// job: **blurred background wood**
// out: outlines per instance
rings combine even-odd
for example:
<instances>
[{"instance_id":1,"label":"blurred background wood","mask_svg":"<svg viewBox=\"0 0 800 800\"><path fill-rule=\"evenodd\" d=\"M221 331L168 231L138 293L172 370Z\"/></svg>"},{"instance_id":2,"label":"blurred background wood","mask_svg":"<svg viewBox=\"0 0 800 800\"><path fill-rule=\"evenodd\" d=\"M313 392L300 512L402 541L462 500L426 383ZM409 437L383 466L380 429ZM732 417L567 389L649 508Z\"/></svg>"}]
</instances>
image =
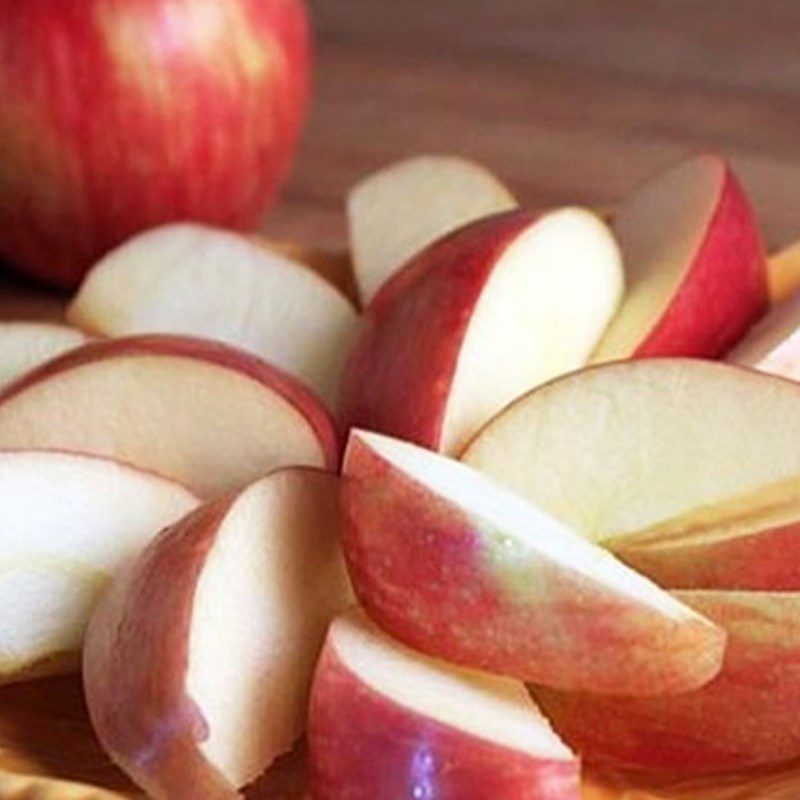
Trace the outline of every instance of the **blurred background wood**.
<instances>
[{"instance_id":1,"label":"blurred background wood","mask_svg":"<svg viewBox=\"0 0 800 800\"><path fill-rule=\"evenodd\" d=\"M362 175L393 159L426 151L455 151L481 160L502 176L532 206L574 202L601 205L614 201L644 177L688 154L714 149L730 156L753 198L772 247L800 236L800 63L796 34L800 27L800 2L791 0L310 0L319 39L316 100L299 160L283 201L264 226L270 235L339 247L344 238L342 199L349 186Z\"/></svg>"}]
</instances>

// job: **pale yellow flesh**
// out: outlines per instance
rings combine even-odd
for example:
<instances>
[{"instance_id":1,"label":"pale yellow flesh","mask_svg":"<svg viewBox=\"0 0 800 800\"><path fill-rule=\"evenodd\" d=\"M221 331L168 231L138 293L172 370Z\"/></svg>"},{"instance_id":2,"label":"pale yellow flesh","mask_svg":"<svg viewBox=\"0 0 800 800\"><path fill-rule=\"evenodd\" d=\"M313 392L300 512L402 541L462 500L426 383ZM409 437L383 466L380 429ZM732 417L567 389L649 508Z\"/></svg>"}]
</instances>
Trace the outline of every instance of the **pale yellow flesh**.
<instances>
[{"instance_id":1,"label":"pale yellow flesh","mask_svg":"<svg viewBox=\"0 0 800 800\"><path fill-rule=\"evenodd\" d=\"M356 334L358 315L348 299L310 269L239 235L199 225L174 224L141 234L106 256L88 275L67 314L70 321L105 335L118 337L142 333L176 333L220 340L254 353L302 380L331 406L337 401L341 373Z\"/></svg>"},{"instance_id":2,"label":"pale yellow flesh","mask_svg":"<svg viewBox=\"0 0 800 800\"><path fill-rule=\"evenodd\" d=\"M607 546L613 550L657 550L705 545L732 540L763 531L773 530L800 522L800 477L769 486L750 494L728 498L722 502L699 507L681 516L673 518L644 529L606 540Z\"/></svg>"},{"instance_id":3,"label":"pale yellow flesh","mask_svg":"<svg viewBox=\"0 0 800 800\"><path fill-rule=\"evenodd\" d=\"M800 380L800 294L791 297L775 307L727 356L726 360L730 362L794 380Z\"/></svg>"},{"instance_id":4,"label":"pale yellow flesh","mask_svg":"<svg viewBox=\"0 0 800 800\"><path fill-rule=\"evenodd\" d=\"M768 265L768 281L770 298L772 302L777 303L787 299L800 288L800 240L786 247L769 258Z\"/></svg>"},{"instance_id":5,"label":"pale yellow flesh","mask_svg":"<svg viewBox=\"0 0 800 800\"><path fill-rule=\"evenodd\" d=\"M48 323L21 322L0 323L0 389L4 388L12 382L36 367L56 357L89 341L89 335L77 329L68 326Z\"/></svg>"},{"instance_id":6,"label":"pale yellow flesh","mask_svg":"<svg viewBox=\"0 0 800 800\"><path fill-rule=\"evenodd\" d=\"M800 388L789 382L723 364L683 359L654 359L618 363L576 373L526 396L493 420L470 445L463 460L595 541L631 533L683 516L700 507L721 503L800 476Z\"/></svg>"},{"instance_id":7,"label":"pale yellow flesh","mask_svg":"<svg viewBox=\"0 0 800 800\"><path fill-rule=\"evenodd\" d=\"M619 239L625 266L626 295L621 308L593 355L594 363L629 357L646 338L659 321L691 269L704 241L721 193L724 179L724 164L720 159L710 156L701 156L685 162L642 187L621 206L614 218L614 227Z\"/></svg>"},{"instance_id":8,"label":"pale yellow flesh","mask_svg":"<svg viewBox=\"0 0 800 800\"><path fill-rule=\"evenodd\" d=\"M338 480L333 476L306 470L284 470L256 483L238 498L226 516L202 572L194 598L189 647L189 665L186 688L208 722L209 737L200 744L204 754L238 788L258 777L275 757L290 750L304 729L308 693L313 671L331 616L353 603L339 545L338 514Z\"/></svg>"},{"instance_id":9,"label":"pale yellow flesh","mask_svg":"<svg viewBox=\"0 0 800 800\"><path fill-rule=\"evenodd\" d=\"M478 164L458 157L429 155L399 162L367 177L353 188L348 198L348 215L351 245L357 282L363 304L367 305L387 279L401 266L435 240L475 220L516 207L516 201L509 191L489 172Z\"/></svg>"},{"instance_id":10,"label":"pale yellow flesh","mask_svg":"<svg viewBox=\"0 0 800 800\"><path fill-rule=\"evenodd\" d=\"M181 485L109 460L76 454L37 452L0 453L0 505L4 509L0 529L0 682L7 681L41 661L79 651L88 616L97 596L119 565L136 554L162 528L180 518L197 504L196 498Z\"/></svg>"},{"instance_id":11,"label":"pale yellow flesh","mask_svg":"<svg viewBox=\"0 0 800 800\"><path fill-rule=\"evenodd\" d=\"M567 208L546 215L526 231L503 253L480 297L461 348L444 422L442 451L458 454L481 425L517 397L542 383L584 365L619 305L624 287L620 254L610 230L596 215L584 209Z\"/></svg>"},{"instance_id":12,"label":"pale yellow flesh","mask_svg":"<svg viewBox=\"0 0 800 800\"><path fill-rule=\"evenodd\" d=\"M325 456L316 435L301 412L272 389L238 371L193 358L158 355L126 355L93 362L47 377L0 405L0 448L55 448L88 452L118 458L181 481L202 496L213 496L241 486L278 467L290 464L324 466Z\"/></svg>"},{"instance_id":13,"label":"pale yellow flesh","mask_svg":"<svg viewBox=\"0 0 800 800\"><path fill-rule=\"evenodd\" d=\"M536 707L523 684L511 680L457 667L415 652L385 635L359 612L353 611L335 620L331 628L329 640L343 664L366 685L392 703L468 735L474 736L500 746L545 759L569 761L575 757L559 739Z\"/></svg>"}]
</instances>

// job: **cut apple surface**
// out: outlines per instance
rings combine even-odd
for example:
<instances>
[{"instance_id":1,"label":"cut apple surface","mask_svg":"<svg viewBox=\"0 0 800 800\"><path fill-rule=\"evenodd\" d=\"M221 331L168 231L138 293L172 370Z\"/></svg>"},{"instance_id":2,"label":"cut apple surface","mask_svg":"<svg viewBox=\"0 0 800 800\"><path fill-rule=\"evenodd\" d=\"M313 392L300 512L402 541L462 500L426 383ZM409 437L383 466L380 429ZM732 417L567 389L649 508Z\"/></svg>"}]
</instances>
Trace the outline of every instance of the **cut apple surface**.
<instances>
[{"instance_id":1,"label":"cut apple surface","mask_svg":"<svg viewBox=\"0 0 800 800\"><path fill-rule=\"evenodd\" d=\"M348 250L343 248L334 250L304 245L293 241L269 239L259 234L252 234L250 240L271 254L277 253L293 261L304 265L322 277L347 297L356 308L360 305L351 256Z\"/></svg>"},{"instance_id":2,"label":"cut apple surface","mask_svg":"<svg viewBox=\"0 0 800 800\"><path fill-rule=\"evenodd\" d=\"M747 336L727 355L726 360L730 362L794 380L800 380L800 293L775 306L767 316L749 332Z\"/></svg>"},{"instance_id":3,"label":"cut apple surface","mask_svg":"<svg viewBox=\"0 0 800 800\"><path fill-rule=\"evenodd\" d=\"M507 188L482 166L459 157L430 155L412 158L392 165L365 178L352 189L347 202L350 237L359 292L364 305L368 304L382 285L401 266L437 239L473 221L516 207L516 201Z\"/></svg>"},{"instance_id":4,"label":"cut apple surface","mask_svg":"<svg viewBox=\"0 0 800 800\"><path fill-rule=\"evenodd\" d=\"M114 760L155 800L240 797L238 790L258 778L277 756L290 750L303 731L312 674L330 618L353 602L339 545L338 478L314 469L286 469L274 473L235 496L211 502L160 535L112 584L91 618L84 655L84 684L91 720L100 741Z\"/></svg>"},{"instance_id":5,"label":"cut apple surface","mask_svg":"<svg viewBox=\"0 0 800 800\"><path fill-rule=\"evenodd\" d=\"M719 671L724 645L724 632L551 517L459 463L402 441L354 430L346 453L344 467L345 551L356 590L368 614L386 630L412 647L459 664L549 685L618 694L678 693L702 685Z\"/></svg>"},{"instance_id":6,"label":"cut apple surface","mask_svg":"<svg viewBox=\"0 0 800 800\"><path fill-rule=\"evenodd\" d=\"M77 667L86 623L97 596L119 565L134 555L166 525L183 516L199 502L187 489L172 481L112 460L85 455L44 451L0 451L0 503L3 509L3 522L0 526L0 683L73 670Z\"/></svg>"},{"instance_id":7,"label":"cut apple surface","mask_svg":"<svg viewBox=\"0 0 800 800\"><path fill-rule=\"evenodd\" d=\"M800 756L800 669L800 593L780 593L699 591L675 593L678 598L726 629L729 637L723 670L715 680L696 691L677 696L640 698L604 697L583 693L564 693L544 688L534 689L534 695L561 735L588 761L621 768L679 773L711 773L791 760Z\"/></svg>"},{"instance_id":8,"label":"cut apple surface","mask_svg":"<svg viewBox=\"0 0 800 800\"><path fill-rule=\"evenodd\" d=\"M69 321L90 331L116 337L147 333L170 333L192 335L222 341L256 354L302 380L331 405L337 399L342 369L354 340L358 316L350 301L312 270L275 252L270 252L238 234L193 224L173 224L140 234L105 257L89 273L67 313Z\"/></svg>"},{"instance_id":9,"label":"cut apple surface","mask_svg":"<svg viewBox=\"0 0 800 800\"><path fill-rule=\"evenodd\" d=\"M53 358L90 341L89 335L76 328L54 323L32 322L0 322L0 390L32 369Z\"/></svg>"},{"instance_id":10,"label":"cut apple surface","mask_svg":"<svg viewBox=\"0 0 800 800\"><path fill-rule=\"evenodd\" d=\"M82 451L115 457L181 481L202 496L216 495L243 485L280 466L297 464L333 468L338 464L338 438L333 423L320 401L297 381L255 357L217 342L173 336L148 336L91 343L69 353L28 374L0 395L0 448L52 448Z\"/></svg>"},{"instance_id":11,"label":"cut apple surface","mask_svg":"<svg viewBox=\"0 0 800 800\"><path fill-rule=\"evenodd\" d=\"M309 742L314 800L374 800L381 797L434 798L445 800L579 800L579 760L559 741L520 683L457 668L414 652L386 636L359 612L354 611L333 621L315 676L309 715Z\"/></svg>"},{"instance_id":12,"label":"cut apple surface","mask_svg":"<svg viewBox=\"0 0 800 800\"><path fill-rule=\"evenodd\" d=\"M594 367L554 381L515 402L488 424L467 448L463 460L596 542L648 531L658 526L679 531L687 516L707 510L704 536L714 534L708 521L716 517L721 526L744 514L740 500L751 495L755 500L779 484L800 479L800 385L753 371L710 361L662 358L637 360Z\"/></svg>"},{"instance_id":13,"label":"cut apple surface","mask_svg":"<svg viewBox=\"0 0 800 800\"><path fill-rule=\"evenodd\" d=\"M479 221L430 246L386 284L367 311L343 383L341 413L346 426L361 427L397 436L438 451L456 454L482 424L514 398L548 379L583 365L616 309L623 288L619 252L607 226L587 210L568 208L540 216L526 212L511 212Z\"/></svg>"},{"instance_id":14,"label":"cut apple surface","mask_svg":"<svg viewBox=\"0 0 800 800\"><path fill-rule=\"evenodd\" d=\"M791 479L750 494L728 499L716 505L710 505L635 533L609 539L605 543L621 560L667 589L800 590L800 479Z\"/></svg>"},{"instance_id":15,"label":"cut apple surface","mask_svg":"<svg viewBox=\"0 0 800 800\"><path fill-rule=\"evenodd\" d=\"M608 361L636 356L681 356L716 357L727 351L764 312L768 303L766 261L760 234L747 199L728 164L721 157L701 156L688 160L645 184L621 205L613 219L625 262L626 298L594 354L594 361Z\"/></svg>"},{"instance_id":16,"label":"cut apple surface","mask_svg":"<svg viewBox=\"0 0 800 800\"><path fill-rule=\"evenodd\" d=\"M768 262L768 277L770 298L773 303L778 303L788 298L800 288L800 241L796 241L771 256Z\"/></svg>"}]
</instances>

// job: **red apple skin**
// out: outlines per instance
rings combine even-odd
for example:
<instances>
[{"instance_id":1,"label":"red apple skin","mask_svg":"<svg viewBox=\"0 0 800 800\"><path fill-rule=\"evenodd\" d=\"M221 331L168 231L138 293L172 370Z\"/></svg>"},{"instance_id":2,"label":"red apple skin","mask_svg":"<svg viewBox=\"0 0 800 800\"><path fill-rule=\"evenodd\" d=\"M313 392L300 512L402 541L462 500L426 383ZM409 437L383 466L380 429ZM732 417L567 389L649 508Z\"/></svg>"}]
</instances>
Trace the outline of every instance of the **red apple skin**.
<instances>
[{"instance_id":1,"label":"red apple skin","mask_svg":"<svg viewBox=\"0 0 800 800\"><path fill-rule=\"evenodd\" d=\"M613 539L605 543L620 559L664 588L677 590L704 589L768 591L800 591L800 521L728 540L682 547L677 551L654 550L616 545Z\"/></svg>"},{"instance_id":2,"label":"red apple skin","mask_svg":"<svg viewBox=\"0 0 800 800\"><path fill-rule=\"evenodd\" d=\"M564 579L551 578L539 603L516 602L514 588L522 573L506 579L502 568L491 567L474 520L446 500L435 495L383 459L358 438L351 436L344 459L342 497L344 550L354 588L364 610L384 630L412 648L462 666L565 689L590 688L601 693L652 694L655 683L666 695L705 683L719 669L724 642L720 631L698 622L662 626L656 635L652 616L632 613L620 599L592 597L592 613L586 613L585 586L578 577L562 592L557 591ZM587 658L587 641L594 646Z\"/></svg>"},{"instance_id":3,"label":"red apple skin","mask_svg":"<svg viewBox=\"0 0 800 800\"><path fill-rule=\"evenodd\" d=\"M563 740L589 762L632 771L692 775L711 774L788 761L800 756L800 686L800 629L797 624L797 594L773 594L774 609L760 609L755 602L733 604L727 612L729 638L722 673L701 689L682 695L643 698L605 697L581 692L569 693L542 687L533 688L534 697ZM723 625L723 617L715 614L712 604L690 604ZM754 626L756 636L741 636L748 626Z\"/></svg>"},{"instance_id":4,"label":"red apple skin","mask_svg":"<svg viewBox=\"0 0 800 800\"><path fill-rule=\"evenodd\" d=\"M708 234L687 275L658 322L633 353L633 357L680 356L717 358L727 352L768 309L767 258L759 229L747 198L729 165L723 162L724 176L719 202L709 226Z\"/></svg>"},{"instance_id":5,"label":"red apple skin","mask_svg":"<svg viewBox=\"0 0 800 800\"><path fill-rule=\"evenodd\" d=\"M0 404L15 397L44 379L94 362L117 357L151 355L173 356L201 360L240 372L278 392L301 412L317 435L325 455L327 469L337 470L340 456L340 439L334 422L322 403L314 394L296 379L252 354L219 342L186 336L153 334L92 342L69 352L31 371L0 393Z\"/></svg>"},{"instance_id":6,"label":"red apple skin","mask_svg":"<svg viewBox=\"0 0 800 800\"><path fill-rule=\"evenodd\" d=\"M453 729L396 704L364 684L341 660L332 646L324 649L317 671L310 704L308 733L311 764L311 789L314 800L374 800L378 798L433 798L444 800L579 800L579 762L540 760Z\"/></svg>"},{"instance_id":7,"label":"red apple skin","mask_svg":"<svg viewBox=\"0 0 800 800\"><path fill-rule=\"evenodd\" d=\"M172 221L190 219L238 229L254 229L288 171L307 105L310 64L309 26L303 0L84 0L78 4L53 0L0 0L0 225L0 253L27 275L54 286L71 288L102 254L144 228Z\"/></svg>"},{"instance_id":8,"label":"red apple skin","mask_svg":"<svg viewBox=\"0 0 800 800\"><path fill-rule=\"evenodd\" d=\"M84 647L83 672L85 697L93 727L106 752L151 796L159 800L237 800L241 796L203 756L198 746L207 735L207 726L201 711L185 693L183 682L188 668L188 644L195 585L223 518L233 502L231 497L203 506L160 534L112 585L90 620ZM128 602L135 595L137 603Z\"/></svg>"},{"instance_id":9,"label":"red apple skin","mask_svg":"<svg viewBox=\"0 0 800 800\"><path fill-rule=\"evenodd\" d=\"M513 210L481 220L441 239L409 262L383 286L364 313L361 331L343 377L340 409L344 430L356 427L391 435L439 451L447 402L456 369L458 356L474 308L498 258L520 232L533 223L539 214Z\"/></svg>"}]
</instances>

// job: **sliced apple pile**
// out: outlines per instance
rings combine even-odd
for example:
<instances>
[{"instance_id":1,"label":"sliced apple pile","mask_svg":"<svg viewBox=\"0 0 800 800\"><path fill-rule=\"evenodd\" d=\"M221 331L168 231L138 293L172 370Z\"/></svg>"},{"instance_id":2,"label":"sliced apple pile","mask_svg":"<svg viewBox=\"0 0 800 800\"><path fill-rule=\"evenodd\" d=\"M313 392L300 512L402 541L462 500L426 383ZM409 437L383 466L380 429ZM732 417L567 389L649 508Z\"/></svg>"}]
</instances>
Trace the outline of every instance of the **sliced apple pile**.
<instances>
[{"instance_id":1,"label":"sliced apple pile","mask_svg":"<svg viewBox=\"0 0 800 800\"><path fill-rule=\"evenodd\" d=\"M282 465L337 466L338 442L334 425L319 400L294 379L245 352L210 341L171 336L149 336L92 343L70 352L27 375L0 395L0 448L55 448L109 455L179 480L202 496L216 495L241 486Z\"/></svg>"},{"instance_id":2,"label":"sliced apple pile","mask_svg":"<svg viewBox=\"0 0 800 800\"><path fill-rule=\"evenodd\" d=\"M0 452L0 504L3 508L0 545L0 683L75 670L79 662L84 630L94 601L118 566L140 550L160 528L177 520L199 503L187 489L172 481L112 460L79 454L42 451Z\"/></svg>"},{"instance_id":3,"label":"sliced apple pile","mask_svg":"<svg viewBox=\"0 0 800 800\"><path fill-rule=\"evenodd\" d=\"M355 273L361 300L366 306L390 276L407 261L439 238L473 221L514 208L516 204L514 197L488 170L473 162L458 157L430 155L417 157L391 165L364 179L351 190L347 202L348 218Z\"/></svg>"},{"instance_id":4,"label":"sliced apple pile","mask_svg":"<svg viewBox=\"0 0 800 800\"><path fill-rule=\"evenodd\" d=\"M0 390L34 368L53 358L90 341L90 336L79 329L55 323L35 322L2 322L0 326Z\"/></svg>"},{"instance_id":5,"label":"sliced apple pile","mask_svg":"<svg viewBox=\"0 0 800 800\"><path fill-rule=\"evenodd\" d=\"M357 593L366 610L386 631L415 648L463 665L553 686L619 694L655 694L685 691L709 681L720 669L725 642L722 631L551 517L458 463L399 440L354 430L344 459L345 550Z\"/></svg>"},{"instance_id":6,"label":"sliced apple pile","mask_svg":"<svg viewBox=\"0 0 800 800\"><path fill-rule=\"evenodd\" d=\"M86 702L97 738L113 760L153 800L229 800L274 794L272 765L306 738L314 800L580 800L582 761L625 770L706 773L800 759L800 385L771 373L800 379L800 300L792 299L757 324L767 305L767 262L748 201L725 160L693 158L642 187L607 219L579 206L532 213L484 168L459 158L427 156L395 164L359 183L347 199L352 253L332 254L182 222L142 233L104 257L85 279L62 325L0 324L0 585L0 684L76 668L80 651Z\"/></svg>"},{"instance_id":7,"label":"sliced apple pile","mask_svg":"<svg viewBox=\"0 0 800 800\"><path fill-rule=\"evenodd\" d=\"M359 613L352 612L333 621L316 673L309 712L309 741L312 775L312 793L315 800L374 800L378 798L502 798L506 800L579 800L579 761L558 739L520 683L460 669L421 655L390 639Z\"/></svg>"},{"instance_id":8,"label":"sliced apple pile","mask_svg":"<svg viewBox=\"0 0 800 800\"><path fill-rule=\"evenodd\" d=\"M542 216L522 211L498 215L475 223L439 241L413 259L380 292L368 309L344 378L341 409L344 427L361 427L397 436L444 453L457 453L479 427L510 401L542 382L584 364L615 311L623 289L619 253L608 228L592 212L571 207Z\"/></svg>"},{"instance_id":9,"label":"sliced apple pile","mask_svg":"<svg viewBox=\"0 0 800 800\"><path fill-rule=\"evenodd\" d=\"M343 366L355 335L358 314L346 298L309 268L232 233L192 224L174 224L143 233L119 247L100 261L88 275L66 314L72 324L109 337L149 333L174 333L216 339L252 352L302 380L331 405L336 401Z\"/></svg>"},{"instance_id":10,"label":"sliced apple pile","mask_svg":"<svg viewBox=\"0 0 800 800\"><path fill-rule=\"evenodd\" d=\"M767 309L766 260L759 231L743 191L725 160L712 156L701 156L684 162L644 185L621 205L614 216L614 227L619 239L625 264L626 296L619 312L594 353L594 361L607 361L636 356L679 356L716 357L728 350Z\"/></svg>"},{"instance_id":11,"label":"sliced apple pile","mask_svg":"<svg viewBox=\"0 0 800 800\"><path fill-rule=\"evenodd\" d=\"M238 798L238 790L257 779L279 755L289 750L303 731L312 674L330 618L352 602L339 544L338 479L313 469L281 469L237 494L205 505L156 538L135 562L119 574L91 617L84 654L84 685L89 711L97 736L115 761L153 798Z\"/></svg>"},{"instance_id":12,"label":"sliced apple pile","mask_svg":"<svg viewBox=\"0 0 800 800\"><path fill-rule=\"evenodd\" d=\"M693 591L676 593L676 597L727 629L729 636L724 668L717 678L699 690L678 696L637 698L600 696L595 694L564 693L540 686L533 693L569 745L595 762L629 769L703 773L738 770L751 766L786 761L800 755L800 594L795 593Z\"/></svg>"}]
</instances>

